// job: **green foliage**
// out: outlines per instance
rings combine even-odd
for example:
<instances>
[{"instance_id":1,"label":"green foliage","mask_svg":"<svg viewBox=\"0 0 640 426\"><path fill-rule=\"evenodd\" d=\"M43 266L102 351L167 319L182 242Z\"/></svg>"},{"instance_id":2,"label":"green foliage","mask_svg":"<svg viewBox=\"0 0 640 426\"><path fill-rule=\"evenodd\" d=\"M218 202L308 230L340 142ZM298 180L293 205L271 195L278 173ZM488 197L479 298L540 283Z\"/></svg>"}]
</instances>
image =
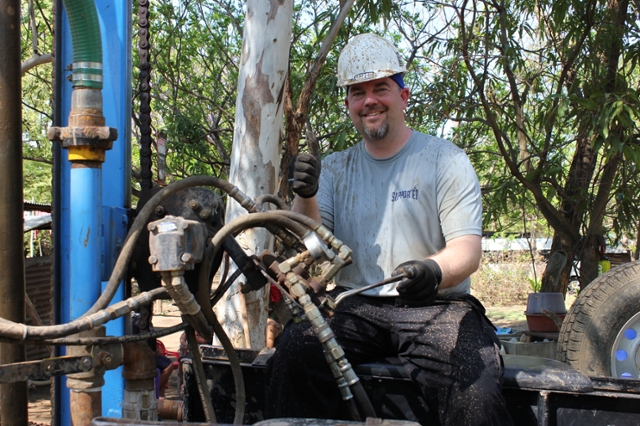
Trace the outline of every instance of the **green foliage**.
<instances>
[{"instance_id":1,"label":"green foliage","mask_svg":"<svg viewBox=\"0 0 640 426\"><path fill-rule=\"evenodd\" d=\"M31 68L22 78L22 113L24 169L24 200L40 203L51 203L52 165L51 143L46 139L46 132L52 121L52 66L50 63ZM33 9L29 10L29 2L23 2L21 11L22 57L23 62L35 56L52 53L51 21L52 11L52 2L48 0L35 0Z\"/></svg>"},{"instance_id":2,"label":"green foliage","mask_svg":"<svg viewBox=\"0 0 640 426\"><path fill-rule=\"evenodd\" d=\"M537 293L540 291L542 284L542 280L537 277L529 277L529 284L532 292Z\"/></svg>"},{"instance_id":3,"label":"green foliage","mask_svg":"<svg viewBox=\"0 0 640 426\"><path fill-rule=\"evenodd\" d=\"M151 2L150 20L152 75L152 126L159 132L167 134L167 173L171 180L198 174L226 177L233 136L236 86L242 39L241 27L244 13L238 2L203 1L180 3L168 1ZM134 102L134 114L137 114L137 102Z\"/></svg>"},{"instance_id":4,"label":"green foliage","mask_svg":"<svg viewBox=\"0 0 640 426\"><path fill-rule=\"evenodd\" d=\"M472 294L478 298L485 306L509 306L526 304L527 295L530 291L529 282L529 277L531 273L531 264L525 255L510 257L496 255L484 254L480 268L471 277L471 286Z\"/></svg>"},{"instance_id":5,"label":"green foliage","mask_svg":"<svg viewBox=\"0 0 640 426\"><path fill-rule=\"evenodd\" d=\"M315 84L308 121L324 155L353 146L360 138L347 117L343 102L344 92L336 86L335 68L340 50L353 35L371 30L395 41L410 71L404 78L412 93L406 117L411 128L448 138L466 151L475 167L483 190L485 230L548 233L570 231L582 236L598 231L618 239L635 234L640 216L636 205L640 190L637 166L640 150L637 140L640 109L637 68L640 49L637 24L630 9L624 27L615 26L613 3L568 0L533 2L518 0L501 4L486 1L437 3L422 1L369 0L355 3L339 33ZM245 3L237 0L200 0L196 2L151 1L152 127L168 135L167 171L170 181L197 173L226 177L233 140L238 71L241 54ZM39 202L48 202L51 153L45 134L51 120L51 65L37 66L23 77L25 164L25 194ZM294 103L305 84L309 70L339 11L340 1L303 0L295 2L289 72ZM28 2L23 2L23 60L33 55L35 38L39 54L51 52L51 0L35 0L36 32L32 31ZM617 167L610 182L606 180L609 164ZM134 122L137 117L137 99L134 99ZM134 37L134 64L138 60Z\"/></svg>"},{"instance_id":6,"label":"green foliage","mask_svg":"<svg viewBox=\"0 0 640 426\"><path fill-rule=\"evenodd\" d=\"M636 180L635 164L639 153L637 141L639 103L637 93L637 26L630 9L626 26L616 26L621 12L610 8L616 4L601 2L584 3L565 1L534 3L519 1L500 4L482 2L456 2L437 5L422 2L428 21L419 23L415 32L411 23L405 25L409 12L397 17L404 44L415 48L404 54L413 59L412 71L428 64L428 72L420 72L421 84L412 90L413 98L423 109L433 107L434 112L424 117L447 128L448 137L468 152L482 183L485 212L484 222L487 229L522 228L522 217L543 215L557 234L564 234L566 240L582 235L588 240L592 235L615 230L616 235L635 235L639 216L633 201L637 194L625 187ZM423 101L420 92L428 94Z\"/></svg>"}]
</instances>

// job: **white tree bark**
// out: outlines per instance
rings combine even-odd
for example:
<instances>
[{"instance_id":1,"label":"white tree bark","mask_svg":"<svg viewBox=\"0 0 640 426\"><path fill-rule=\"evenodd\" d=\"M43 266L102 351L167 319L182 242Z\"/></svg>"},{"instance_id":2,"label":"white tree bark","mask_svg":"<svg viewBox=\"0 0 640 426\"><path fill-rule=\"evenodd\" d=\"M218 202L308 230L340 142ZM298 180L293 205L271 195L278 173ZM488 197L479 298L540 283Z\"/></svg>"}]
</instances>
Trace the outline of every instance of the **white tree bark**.
<instances>
[{"instance_id":1,"label":"white tree bark","mask_svg":"<svg viewBox=\"0 0 640 426\"><path fill-rule=\"evenodd\" d=\"M21 74L25 74L26 72L39 65L47 63L53 62L53 54L46 54L42 55L35 55L21 63Z\"/></svg>"},{"instance_id":2,"label":"white tree bark","mask_svg":"<svg viewBox=\"0 0 640 426\"><path fill-rule=\"evenodd\" d=\"M229 181L253 199L262 194L275 193L279 166L281 131L283 127L284 89L288 67L293 11L293 0L247 0L247 6L236 105L235 130L232 151ZM265 346L269 296L269 287L243 295L238 292L238 283L245 279L241 277L226 293L224 297L216 306L216 314L235 347L248 347L259 350ZM236 238L248 254L259 254L270 245L270 234L261 229L247 231ZM226 223L247 212L234 201L228 200Z\"/></svg>"}]
</instances>

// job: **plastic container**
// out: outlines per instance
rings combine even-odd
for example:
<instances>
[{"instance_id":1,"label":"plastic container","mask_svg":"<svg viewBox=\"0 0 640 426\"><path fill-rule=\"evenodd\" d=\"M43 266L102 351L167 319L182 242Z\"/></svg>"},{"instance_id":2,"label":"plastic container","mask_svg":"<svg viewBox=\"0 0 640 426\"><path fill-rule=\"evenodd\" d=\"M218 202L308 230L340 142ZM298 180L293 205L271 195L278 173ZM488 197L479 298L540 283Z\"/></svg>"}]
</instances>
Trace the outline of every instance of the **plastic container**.
<instances>
[{"instance_id":1,"label":"plastic container","mask_svg":"<svg viewBox=\"0 0 640 426\"><path fill-rule=\"evenodd\" d=\"M554 322L549 318L541 314L530 314L525 312L528 327L530 332L559 332L559 331ZM566 314L558 314L558 317L562 320L564 320Z\"/></svg>"},{"instance_id":2,"label":"plastic container","mask_svg":"<svg viewBox=\"0 0 640 426\"><path fill-rule=\"evenodd\" d=\"M527 309L524 313L529 314L541 314L543 309L560 314L566 314L567 311L565 306L564 295L558 292L544 292L540 293L530 293L528 296Z\"/></svg>"}]
</instances>

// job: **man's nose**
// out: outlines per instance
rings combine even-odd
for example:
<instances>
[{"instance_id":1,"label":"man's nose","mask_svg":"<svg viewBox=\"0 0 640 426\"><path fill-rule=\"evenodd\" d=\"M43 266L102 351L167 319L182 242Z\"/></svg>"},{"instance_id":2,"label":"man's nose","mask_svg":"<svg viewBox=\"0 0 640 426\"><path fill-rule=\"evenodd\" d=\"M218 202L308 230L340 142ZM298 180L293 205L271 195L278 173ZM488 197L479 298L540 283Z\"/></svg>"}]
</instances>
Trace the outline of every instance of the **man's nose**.
<instances>
[{"instance_id":1,"label":"man's nose","mask_svg":"<svg viewBox=\"0 0 640 426\"><path fill-rule=\"evenodd\" d=\"M364 106L374 105L378 103L378 101L374 94L372 92L370 93L366 93L365 96Z\"/></svg>"}]
</instances>

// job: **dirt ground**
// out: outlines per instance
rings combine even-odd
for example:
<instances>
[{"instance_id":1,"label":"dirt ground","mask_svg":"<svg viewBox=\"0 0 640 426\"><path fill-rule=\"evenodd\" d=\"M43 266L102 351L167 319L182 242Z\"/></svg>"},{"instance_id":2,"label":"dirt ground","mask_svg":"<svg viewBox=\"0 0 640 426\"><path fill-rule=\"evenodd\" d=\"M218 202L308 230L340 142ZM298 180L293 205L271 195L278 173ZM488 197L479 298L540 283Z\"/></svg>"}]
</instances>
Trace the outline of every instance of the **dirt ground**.
<instances>
[{"instance_id":1,"label":"dirt ground","mask_svg":"<svg viewBox=\"0 0 640 426\"><path fill-rule=\"evenodd\" d=\"M487 307L487 316L496 327L511 328L519 330L526 330L528 329L525 315L526 305L514 305L516 306L502 307Z\"/></svg>"},{"instance_id":2,"label":"dirt ground","mask_svg":"<svg viewBox=\"0 0 640 426\"><path fill-rule=\"evenodd\" d=\"M29 392L29 426L42 426L51 424L51 399L49 386L32 386ZM487 307L487 315L496 327L513 328L519 330L527 330L526 320L524 314L526 307L518 305L509 307ZM153 323L156 328L163 328L172 326L180 323L181 319L176 309L166 301L161 305L155 306ZM175 334L160 338L168 351L178 351L180 332ZM177 373L174 372L169 382L169 387L166 392L166 399L178 399L177 389L178 383Z\"/></svg>"}]
</instances>

